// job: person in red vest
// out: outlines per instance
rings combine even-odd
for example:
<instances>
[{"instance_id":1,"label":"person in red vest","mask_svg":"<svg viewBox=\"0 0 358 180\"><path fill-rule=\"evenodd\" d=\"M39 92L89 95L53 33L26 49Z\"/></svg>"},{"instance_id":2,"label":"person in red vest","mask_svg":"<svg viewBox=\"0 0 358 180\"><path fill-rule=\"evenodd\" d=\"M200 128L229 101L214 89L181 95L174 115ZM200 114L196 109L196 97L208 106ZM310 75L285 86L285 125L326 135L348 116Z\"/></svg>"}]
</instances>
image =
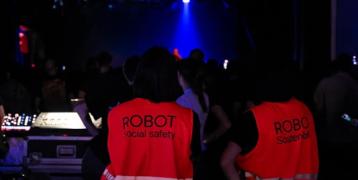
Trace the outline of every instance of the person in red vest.
<instances>
[{"instance_id":1,"label":"person in red vest","mask_svg":"<svg viewBox=\"0 0 358 180\"><path fill-rule=\"evenodd\" d=\"M293 97L294 86L292 82L296 82L290 75L290 69L285 66L284 67L276 66L279 68L271 68L272 72L268 73L261 77L263 81L258 87L259 97L262 102L243 115L231 130L231 137L228 146L222 156L221 165L228 179L235 180L245 177L248 179L264 179L277 180L281 179L290 180L313 180L317 179L319 162L316 135L313 117L307 106L297 99Z\"/></svg>"},{"instance_id":2,"label":"person in red vest","mask_svg":"<svg viewBox=\"0 0 358 180\"><path fill-rule=\"evenodd\" d=\"M182 179L193 179L193 163L200 153L200 145L199 122L196 116L190 109L184 108L175 103L176 98L180 95L179 86L176 80L176 64L173 56L167 50L155 47L148 50L144 55L138 66L135 80L133 85L135 98L131 100L118 105L111 110L108 117L108 149L111 163L107 167L103 173L101 180L123 180L121 179L152 180L163 179L167 180Z\"/></svg>"}]
</instances>

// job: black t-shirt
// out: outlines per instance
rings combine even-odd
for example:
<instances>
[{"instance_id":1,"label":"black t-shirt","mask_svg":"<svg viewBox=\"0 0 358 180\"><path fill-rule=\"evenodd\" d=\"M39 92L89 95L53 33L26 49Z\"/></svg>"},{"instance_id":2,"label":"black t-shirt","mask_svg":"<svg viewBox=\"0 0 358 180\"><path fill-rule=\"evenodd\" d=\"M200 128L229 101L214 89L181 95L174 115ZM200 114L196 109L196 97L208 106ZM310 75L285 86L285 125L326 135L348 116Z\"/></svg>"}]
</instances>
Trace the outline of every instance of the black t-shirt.
<instances>
[{"instance_id":1,"label":"black t-shirt","mask_svg":"<svg viewBox=\"0 0 358 180\"><path fill-rule=\"evenodd\" d=\"M252 150L256 145L258 140L258 131L255 119L253 113L249 111L245 113L239 119L239 120L234 123L232 127L229 131L229 140L237 144L242 148L242 152L241 153L242 155L246 154Z\"/></svg>"},{"instance_id":2,"label":"black t-shirt","mask_svg":"<svg viewBox=\"0 0 358 180\"><path fill-rule=\"evenodd\" d=\"M200 122L198 117L196 113L192 113L194 114L193 121L195 122L193 122L192 139L191 145L192 155L192 161L197 160L200 155L201 151L200 133Z\"/></svg>"}]
</instances>

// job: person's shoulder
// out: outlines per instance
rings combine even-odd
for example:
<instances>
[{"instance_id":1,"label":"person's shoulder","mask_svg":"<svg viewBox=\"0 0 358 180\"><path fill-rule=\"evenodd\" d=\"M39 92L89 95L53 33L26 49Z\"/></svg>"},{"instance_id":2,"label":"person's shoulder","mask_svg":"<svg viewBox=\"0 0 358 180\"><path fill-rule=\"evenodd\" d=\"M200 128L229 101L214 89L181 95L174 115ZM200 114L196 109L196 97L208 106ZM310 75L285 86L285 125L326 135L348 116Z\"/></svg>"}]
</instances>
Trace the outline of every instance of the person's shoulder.
<instances>
[{"instance_id":1,"label":"person's shoulder","mask_svg":"<svg viewBox=\"0 0 358 180\"><path fill-rule=\"evenodd\" d=\"M177 98L176 101L178 103L182 102L186 100L186 98L185 94L183 94Z\"/></svg>"},{"instance_id":2,"label":"person's shoulder","mask_svg":"<svg viewBox=\"0 0 358 180\"><path fill-rule=\"evenodd\" d=\"M340 84L349 82L352 78L351 77L349 74L350 73L344 72L338 72L324 79L323 80L322 82L326 84Z\"/></svg>"},{"instance_id":3,"label":"person's shoulder","mask_svg":"<svg viewBox=\"0 0 358 180\"><path fill-rule=\"evenodd\" d=\"M297 97L292 97L290 100L290 102L298 104L301 106L306 108L309 109L306 103L300 99L296 98Z\"/></svg>"},{"instance_id":4,"label":"person's shoulder","mask_svg":"<svg viewBox=\"0 0 358 180\"><path fill-rule=\"evenodd\" d=\"M331 83L336 81L335 78L336 77L330 76L326 77L324 77L324 78L320 80L317 86L321 88L326 86L330 84L331 84Z\"/></svg>"},{"instance_id":5,"label":"person's shoulder","mask_svg":"<svg viewBox=\"0 0 358 180\"><path fill-rule=\"evenodd\" d=\"M172 102L168 104L171 108L178 112L178 114L192 114L192 112L193 112L191 108L187 107L184 105L177 102Z\"/></svg>"},{"instance_id":6,"label":"person's shoulder","mask_svg":"<svg viewBox=\"0 0 358 180\"><path fill-rule=\"evenodd\" d=\"M168 104L173 108L177 108L176 109L184 111L191 110L190 108L186 106L187 101L186 98L181 98L183 99L179 98L181 99L178 98L176 102L172 102Z\"/></svg>"},{"instance_id":7,"label":"person's shoulder","mask_svg":"<svg viewBox=\"0 0 358 180\"><path fill-rule=\"evenodd\" d=\"M264 108L268 106L268 104L269 104L271 103L267 101L263 101L261 102L260 102L252 107L247 111L243 114L251 113L255 112L254 111L259 109Z\"/></svg>"},{"instance_id":8,"label":"person's shoulder","mask_svg":"<svg viewBox=\"0 0 358 180\"><path fill-rule=\"evenodd\" d=\"M246 111L240 115L240 118L243 120L248 120L249 119L250 120L254 118L254 115L253 108L251 109Z\"/></svg>"},{"instance_id":9,"label":"person's shoulder","mask_svg":"<svg viewBox=\"0 0 358 180\"><path fill-rule=\"evenodd\" d=\"M353 86L358 83L347 74L341 73L337 73L335 74L325 78L320 81L317 87L317 90L326 90L335 91L345 89L348 87Z\"/></svg>"},{"instance_id":10,"label":"person's shoulder","mask_svg":"<svg viewBox=\"0 0 358 180\"><path fill-rule=\"evenodd\" d=\"M138 108L138 104L139 106L140 104L138 99L133 99L120 103L111 109L110 113L113 112L119 111L121 110L134 108Z\"/></svg>"},{"instance_id":11,"label":"person's shoulder","mask_svg":"<svg viewBox=\"0 0 358 180\"><path fill-rule=\"evenodd\" d=\"M176 102L179 106L184 107L190 108L190 98L186 95L185 94L181 95L181 96L177 98Z\"/></svg>"}]
</instances>

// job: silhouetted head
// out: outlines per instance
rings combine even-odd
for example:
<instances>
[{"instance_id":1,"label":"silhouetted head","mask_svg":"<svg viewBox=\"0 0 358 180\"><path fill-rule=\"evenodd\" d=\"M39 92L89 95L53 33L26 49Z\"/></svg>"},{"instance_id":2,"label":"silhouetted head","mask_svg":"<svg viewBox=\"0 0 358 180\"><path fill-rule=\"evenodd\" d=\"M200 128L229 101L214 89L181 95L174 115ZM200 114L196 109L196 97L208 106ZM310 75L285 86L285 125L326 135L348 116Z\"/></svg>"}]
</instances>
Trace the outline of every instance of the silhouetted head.
<instances>
[{"instance_id":1,"label":"silhouetted head","mask_svg":"<svg viewBox=\"0 0 358 180\"><path fill-rule=\"evenodd\" d=\"M197 96L202 109L205 113L207 110L206 103L204 97L204 92L203 88L204 82L204 77L200 74L202 74L202 67L196 64L189 60L184 60L180 62L179 61L178 70L178 80L183 90L188 89L186 88L191 88L192 90Z\"/></svg>"},{"instance_id":2,"label":"silhouetted head","mask_svg":"<svg viewBox=\"0 0 358 180\"><path fill-rule=\"evenodd\" d=\"M191 50L190 55L190 56L189 58L194 61L201 62L199 63L204 63L204 53L199 49L198 48Z\"/></svg>"},{"instance_id":3,"label":"silhouetted head","mask_svg":"<svg viewBox=\"0 0 358 180\"><path fill-rule=\"evenodd\" d=\"M342 54L338 55L336 59L332 62L332 68L334 72L341 71L345 72L349 72L351 70L352 66L352 56L351 56L347 54Z\"/></svg>"},{"instance_id":4,"label":"silhouetted head","mask_svg":"<svg viewBox=\"0 0 358 180\"><path fill-rule=\"evenodd\" d=\"M148 99L154 102L169 101L175 101L180 94L180 88L177 80L176 63L175 59L171 53L166 49L158 47L153 47L146 51L143 56L141 61L138 65L133 88L135 97L139 97Z\"/></svg>"},{"instance_id":5,"label":"silhouetted head","mask_svg":"<svg viewBox=\"0 0 358 180\"><path fill-rule=\"evenodd\" d=\"M111 68L112 58L111 54L110 54L107 52L102 52L97 55L97 60L99 68L99 70L101 73L105 73L109 71Z\"/></svg>"},{"instance_id":6,"label":"silhouetted head","mask_svg":"<svg viewBox=\"0 0 358 180\"><path fill-rule=\"evenodd\" d=\"M112 60L112 58L111 54L110 54L107 52L102 52L97 55L97 59L98 63L100 66L107 65L111 64Z\"/></svg>"},{"instance_id":7,"label":"silhouetted head","mask_svg":"<svg viewBox=\"0 0 358 180\"><path fill-rule=\"evenodd\" d=\"M53 59L47 59L44 66L46 74L50 76L54 76L58 74L58 66L57 62Z\"/></svg>"},{"instance_id":8,"label":"silhouetted head","mask_svg":"<svg viewBox=\"0 0 358 180\"><path fill-rule=\"evenodd\" d=\"M178 63L178 78L179 82L182 87L186 85L193 88L194 87L197 85L197 76L200 66L199 66L192 61L186 59Z\"/></svg>"},{"instance_id":9,"label":"silhouetted head","mask_svg":"<svg viewBox=\"0 0 358 180\"><path fill-rule=\"evenodd\" d=\"M85 70L86 72L90 72L97 71L99 67L98 63L95 57L91 57L87 59L85 66Z\"/></svg>"}]
</instances>

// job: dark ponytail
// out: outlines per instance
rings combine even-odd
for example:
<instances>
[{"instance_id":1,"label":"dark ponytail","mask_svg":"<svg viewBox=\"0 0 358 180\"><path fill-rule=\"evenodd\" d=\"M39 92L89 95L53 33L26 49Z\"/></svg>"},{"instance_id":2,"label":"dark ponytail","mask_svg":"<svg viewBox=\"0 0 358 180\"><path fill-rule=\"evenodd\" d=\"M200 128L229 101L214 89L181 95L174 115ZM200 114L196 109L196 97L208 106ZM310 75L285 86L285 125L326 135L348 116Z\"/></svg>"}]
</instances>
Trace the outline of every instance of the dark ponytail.
<instances>
[{"instance_id":1,"label":"dark ponytail","mask_svg":"<svg viewBox=\"0 0 358 180\"><path fill-rule=\"evenodd\" d=\"M199 102L200 105L204 113L208 111L205 100L203 86L203 79L200 74L201 65L194 62L189 59L185 59L180 62L178 66L178 70L179 72L195 94L197 95Z\"/></svg>"}]
</instances>

